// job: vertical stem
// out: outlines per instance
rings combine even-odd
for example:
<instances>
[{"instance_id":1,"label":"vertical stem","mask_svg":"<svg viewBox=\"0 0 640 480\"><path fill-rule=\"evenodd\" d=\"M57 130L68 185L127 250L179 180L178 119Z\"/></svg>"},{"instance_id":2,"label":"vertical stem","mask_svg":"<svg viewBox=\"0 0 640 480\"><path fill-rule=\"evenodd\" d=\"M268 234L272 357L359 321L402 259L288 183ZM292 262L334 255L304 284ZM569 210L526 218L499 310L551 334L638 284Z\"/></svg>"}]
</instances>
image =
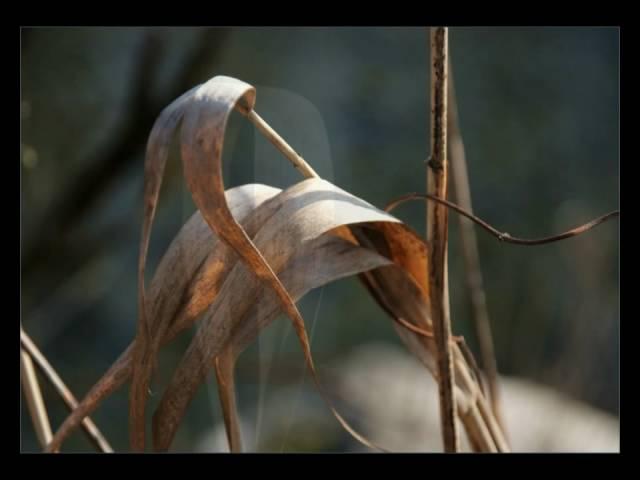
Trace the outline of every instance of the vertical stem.
<instances>
[{"instance_id":1,"label":"vertical stem","mask_svg":"<svg viewBox=\"0 0 640 480\"><path fill-rule=\"evenodd\" d=\"M20 355L21 380L28 407L38 440L43 449L50 443L52 437L52 433L48 416L45 406L33 363L31 357L25 349L21 348Z\"/></svg>"},{"instance_id":2,"label":"vertical stem","mask_svg":"<svg viewBox=\"0 0 640 480\"><path fill-rule=\"evenodd\" d=\"M505 427L501 412L496 359L495 355L490 322L487 308L476 235L473 222L459 214L460 235L466 274L467 284L471 297L473 321L480 348L481 364L487 375L492 408L498 422L504 433ZM460 131L453 75L449 60L448 85L448 114L447 118L448 150L453 181L452 185L455 201L460 207L472 213L472 205L465 150L462 136Z\"/></svg>"},{"instance_id":3,"label":"vertical stem","mask_svg":"<svg viewBox=\"0 0 640 480\"><path fill-rule=\"evenodd\" d=\"M456 410L454 392L454 374L451 347L451 327L449 315L448 296L447 254L448 220L446 207L432 202L427 208L427 241L430 246L429 271L431 314L437 351L438 379L442 434L445 452L458 452L458 438L455 419ZM431 154L427 170L428 192L443 199L447 197L447 81L448 33L447 27L431 27L430 32L431 56Z\"/></svg>"}]
</instances>

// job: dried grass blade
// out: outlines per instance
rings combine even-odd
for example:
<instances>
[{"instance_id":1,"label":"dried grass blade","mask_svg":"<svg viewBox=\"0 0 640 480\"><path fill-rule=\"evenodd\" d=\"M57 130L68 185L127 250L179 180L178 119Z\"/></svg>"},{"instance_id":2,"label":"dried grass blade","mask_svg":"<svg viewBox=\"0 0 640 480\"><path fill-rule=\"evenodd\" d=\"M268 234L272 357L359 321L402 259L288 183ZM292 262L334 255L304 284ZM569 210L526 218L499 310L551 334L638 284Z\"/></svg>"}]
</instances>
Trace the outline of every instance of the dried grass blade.
<instances>
[{"instance_id":1,"label":"dried grass blade","mask_svg":"<svg viewBox=\"0 0 640 480\"><path fill-rule=\"evenodd\" d=\"M309 179L293 186L281 194L283 205L263 226L253 240L274 270L279 271L286 263L296 249L331 229L347 224L374 221L399 222L394 218L389 216L367 203L320 179ZM216 300L211 308L220 311L221 323L212 323L211 316L205 318L171 381L155 415L160 420L154 420L154 448L162 450L167 449L193 395L204 379L215 357L228 339L235 323L239 322L244 312L257 297L257 287L262 284L247 265L238 263L229 274ZM307 339L302 343L305 359L318 388L329 405L332 405L319 384ZM339 414L330 406L338 421L356 438L371 447L362 437L353 431Z\"/></svg>"},{"instance_id":2,"label":"dried grass blade","mask_svg":"<svg viewBox=\"0 0 640 480\"><path fill-rule=\"evenodd\" d=\"M180 231L161 260L150 285L147 303L151 312L150 318L152 338L161 337L164 344L176 337L182 330L191 326L198 316L211 302L217 293L219 280L231 266L230 262L225 262L225 255L215 248L220 243L197 211ZM132 376L135 340L86 395L75 410L65 420L54 436L47 451L58 451L64 441L80 424L83 418L92 413L102 401L125 384ZM229 189L227 193L230 210L242 222L253 209L278 193L279 189L257 184L251 184Z\"/></svg>"},{"instance_id":3,"label":"dried grass blade","mask_svg":"<svg viewBox=\"0 0 640 480\"><path fill-rule=\"evenodd\" d=\"M33 342L29 336L21 328L21 342L22 348L26 350L38 367L52 384L67 406L72 411L79 406L75 397L65 384L46 358ZM85 418L82 423L82 427L91 443L100 451L106 453L112 453L113 449L98 428L90 418ZM49 440L47 444L51 443L51 434Z\"/></svg>"},{"instance_id":4,"label":"dried grass blade","mask_svg":"<svg viewBox=\"0 0 640 480\"><path fill-rule=\"evenodd\" d=\"M134 367L133 372L134 379L130 394L130 409L129 416L131 445L134 450L144 450L144 404L149 383L143 380L153 366L148 352L148 344L151 340L151 329L146 309L145 272L151 229L157 206L163 176L168 156L172 133L182 118L184 107L191 98L193 92L199 87L195 87L168 106L161 114L155 123L149 138L145 160L144 185L144 207L142 231L138 264L138 324L135 345L133 352Z\"/></svg>"},{"instance_id":5,"label":"dried grass blade","mask_svg":"<svg viewBox=\"0 0 640 480\"><path fill-rule=\"evenodd\" d=\"M311 290L341 278L389 264L389 260L368 249L362 248L331 233L327 233L309 244L295 255L284 270L279 273L279 277L293 298L297 301ZM262 288L263 294L258 297L259 301L252 307L232 333L231 338L215 361L216 371L227 433L231 452L240 451L239 427L235 405L235 397L228 385L233 385L233 372L237 359L241 352L255 340L262 329L267 327L281 312L277 298Z\"/></svg>"},{"instance_id":6,"label":"dried grass blade","mask_svg":"<svg viewBox=\"0 0 640 480\"><path fill-rule=\"evenodd\" d=\"M22 347L20 353L21 382L29 411L38 440L43 448L51 441L52 435L50 423L33 363L29 353Z\"/></svg>"}]
</instances>

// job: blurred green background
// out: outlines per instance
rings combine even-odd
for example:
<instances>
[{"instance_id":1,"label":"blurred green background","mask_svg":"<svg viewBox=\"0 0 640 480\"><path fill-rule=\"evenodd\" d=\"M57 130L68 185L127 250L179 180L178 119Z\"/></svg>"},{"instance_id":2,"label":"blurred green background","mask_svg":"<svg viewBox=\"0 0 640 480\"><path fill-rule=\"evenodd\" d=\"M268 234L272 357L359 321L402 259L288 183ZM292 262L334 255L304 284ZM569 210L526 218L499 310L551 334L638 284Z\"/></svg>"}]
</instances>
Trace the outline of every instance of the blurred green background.
<instances>
[{"instance_id":1,"label":"blurred green background","mask_svg":"<svg viewBox=\"0 0 640 480\"><path fill-rule=\"evenodd\" d=\"M426 189L424 161L429 151L429 70L428 37L426 28L162 28L24 28L21 35L22 247L22 320L24 327L78 397L83 395L134 337L136 318L136 265L141 222L143 158L147 136L159 112L184 91L218 74L236 77L257 87L257 110L323 177L380 208L397 195ZM450 45L461 127L466 149L475 213L500 229L522 237L540 237L565 230L619 207L619 31L615 28L467 28L450 28ZM531 248L502 244L478 230L479 247L500 373L543 383L610 413L619 415L619 234L617 221L565 242ZM354 278L335 283L306 296L299 304L313 334L313 350L320 369L361 345L371 342L399 343L389 320ZM281 318L241 359L238 369L240 407L258 405L267 390L302 382L302 354L285 318ZM231 120L225 145L225 182L228 187L257 181L283 188L299 180L294 169L240 117ZM193 209L175 151L167 170L151 242L150 272ZM464 335L473 351L477 352L455 218L451 215L450 284L454 333ZM198 437L221 419L213 381L196 398L174 444L176 450L189 451ZM126 388L106 401L93 417L117 450L128 450ZM188 333L166 349L156 387L160 392L189 341ZM419 232L424 232L424 204L404 206L395 213ZM51 388L43 386L54 429L65 418L66 410ZM39 450L26 409L22 412L22 450ZM92 451L82 434L73 435L64 448L69 451ZM312 443L289 448L325 449Z\"/></svg>"}]
</instances>

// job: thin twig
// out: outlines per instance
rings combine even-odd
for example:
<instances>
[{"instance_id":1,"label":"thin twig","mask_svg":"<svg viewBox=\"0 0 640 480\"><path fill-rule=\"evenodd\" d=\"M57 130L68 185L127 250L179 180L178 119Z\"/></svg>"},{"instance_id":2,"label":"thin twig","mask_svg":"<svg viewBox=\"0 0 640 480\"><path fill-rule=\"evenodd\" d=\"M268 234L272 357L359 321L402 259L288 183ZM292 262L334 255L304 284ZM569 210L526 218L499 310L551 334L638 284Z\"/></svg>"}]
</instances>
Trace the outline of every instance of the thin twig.
<instances>
[{"instance_id":1,"label":"thin twig","mask_svg":"<svg viewBox=\"0 0 640 480\"><path fill-rule=\"evenodd\" d=\"M430 194L410 193L393 200L385 207L385 211L390 212L400 205L408 201L415 200L430 200L445 206L468 218L483 228L499 240L503 242L529 246L546 244L555 242L570 238L584 233L612 218L620 215L620 211L616 210L601 216L587 223L557 235L550 236L537 239L527 239L511 236L509 233L501 232L483 220L453 203Z\"/></svg>"},{"instance_id":2,"label":"thin twig","mask_svg":"<svg viewBox=\"0 0 640 480\"><path fill-rule=\"evenodd\" d=\"M493 339L483 283L483 279L475 230L471 221L463 216L459 216L460 235L468 289L470 293L472 309L472 317L480 349L481 362L486 374L492 407L497 420L506 436L506 431L500 401L497 366ZM459 125L457 103L451 61L449 59L448 88L448 150L453 180L452 185L455 200L463 209L473 212L465 149Z\"/></svg>"},{"instance_id":3,"label":"thin twig","mask_svg":"<svg viewBox=\"0 0 640 480\"><path fill-rule=\"evenodd\" d=\"M454 370L450 343L451 339L451 329L448 304L447 241L448 234L447 209L437 204L427 206L427 240L430 245L429 274L431 309L437 355L438 378L442 434L445 452L455 452L459 451L456 419L456 408L454 392ZM447 79L448 31L447 27L431 27L430 32L431 56L431 157L428 163L428 191L442 199L447 198Z\"/></svg>"},{"instance_id":4,"label":"thin twig","mask_svg":"<svg viewBox=\"0 0 640 480\"><path fill-rule=\"evenodd\" d=\"M78 406L78 401L65 384L44 356L25 332L21 328L21 336L20 334L22 348L27 351L38 367L54 387L65 403L71 412ZM92 444L100 451L107 453L112 453L113 449L97 427L88 416L82 421L82 426ZM51 441L51 435L49 432L49 437L45 445Z\"/></svg>"},{"instance_id":5,"label":"thin twig","mask_svg":"<svg viewBox=\"0 0 640 480\"><path fill-rule=\"evenodd\" d=\"M30 414L38 440L43 449L51 442L52 434L50 423L32 360L28 352L22 347L20 354L21 361L20 365L21 369L21 381L29 410Z\"/></svg>"},{"instance_id":6,"label":"thin twig","mask_svg":"<svg viewBox=\"0 0 640 480\"><path fill-rule=\"evenodd\" d=\"M266 122L253 110L248 112L247 117L266 138L300 171L305 178L319 178L319 176L307 162Z\"/></svg>"}]
</instances>

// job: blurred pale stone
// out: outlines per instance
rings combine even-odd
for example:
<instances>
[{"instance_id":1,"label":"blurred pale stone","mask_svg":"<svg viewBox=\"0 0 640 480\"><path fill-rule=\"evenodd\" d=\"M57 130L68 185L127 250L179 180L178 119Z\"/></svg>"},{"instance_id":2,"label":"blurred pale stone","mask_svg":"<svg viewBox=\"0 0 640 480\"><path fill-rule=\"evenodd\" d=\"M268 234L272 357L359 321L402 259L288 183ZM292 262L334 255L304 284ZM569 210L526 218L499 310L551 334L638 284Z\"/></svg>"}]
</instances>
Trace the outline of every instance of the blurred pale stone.
<instances>
[{"instance_id":1,"label":"blurred pale stone","mask_svg":"<svg viewBox=\"0 0 640 480\"><path fill-rule=\"evenodd\" d=\"M376 344L359 348L346 358L335 364L336 390L333 396L342 400L340 410L351 419L357 418L356 427L372 441L394 452L441 452L442 447L438 414L437 386L429 373L409 355L400 349L391 345ZM514 452L619 452L619 419L543 386L521 379L502 377L500 382L509 437ZM307 383L303 386L291 386L278 390L265 399L259 444L270 438L268 451L274 451L273 440L283 436L284 431L288 432L287 445L294 445L298 437L307 444L314 435L324 438L314 443L319 446L329 444L343 435L337 422L327 419L326 408ZM220 424L198 441L198 451L228 451L224 427ZM255 418L255 412L241 412L245 421L242 426L245 451L255 451L256 424L245 419ZM346 451L364 451L361 446L353 442L346 445ZM463 432L461 442L463 451L470 451L466 437Z\"/></svg>"}]
</instances>

